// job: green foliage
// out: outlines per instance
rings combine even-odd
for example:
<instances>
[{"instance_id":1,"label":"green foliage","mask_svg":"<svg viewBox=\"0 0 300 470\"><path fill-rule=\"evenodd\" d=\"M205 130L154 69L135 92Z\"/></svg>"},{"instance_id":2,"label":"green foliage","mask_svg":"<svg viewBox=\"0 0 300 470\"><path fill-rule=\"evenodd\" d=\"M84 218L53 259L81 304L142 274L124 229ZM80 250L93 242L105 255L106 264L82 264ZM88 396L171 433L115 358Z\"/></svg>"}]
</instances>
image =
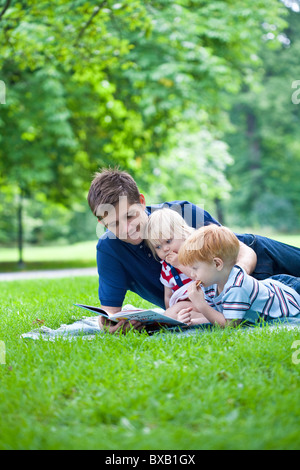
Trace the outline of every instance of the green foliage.
<instances>
[{"instance_id":1,"label":"green foliage","mask_svg":"<svg viewBox=\"0 0 300 470\"><path fill-rule=\"evenodd\" d=\"M34 74L27 71L21 72L21 77L13 79L14 69L7 64L2 68L8 80L14 81L14 85L11 87L7 103L1 110L2 129L1 136L1 152L0 167L2 178L9 183L20 188L28 195L33 191L42 191L53 199L63 199L65 194L72 190L71 181L67 181L66 176L68 172L76 170L76 161L71 164L71 157L76 146L72 129L69 122L70 115L66 107L66 97L61 80L61 76L55 69L47 68L37 70ZM76 178L74 174L74 184L76 184Z\"/></svg>"},{"instance_id":2,"label":"green foliage","mask_svg":"<svg viewBox=\"0 0 300 470\"><path fill-rule=\"evenodd\" d=\"M151 185L150 199L156 202L171 200L190 200L200 205L218 198L222 199L227 197L230 190L230 186L225 177L225 168L232 163L232 159L228 152L226 144L223 141L215 139L207 129L204 128L197 133L189 134L184 132L184 129L178 131L174 137L178 142L176 149L162 156L154 169Z\"/></svg>"},{"instance_id":3,"label":"green foliage","mask_svg":"<svg viewBox=\"0 0 300 470\"><path fill-rule=\"evenodd\" d=\"M231 205L231 212L236 214L234 223L249 225L272 226L284 231L299 230L300 210L299 182L300 174L300 152L299 141L300 107L292 102L293 89L292 84L300 75L300 44L299 33L300 17L299 13L289 12L289 26L284 35L278 35L284 41L279 50L274 51L263 48L260 53L263 60L261 68L262 79L259 89L252 90L246 87L241 94L233 100L234 105L231 113L231 117L236 129L234 134L229 135L226 139L230 145L230 150L235 158L235 165L227 169L227 174L233 186Z\"/></svg>"},{"instance_id":4,"label":"green foliage","mask_svg":"<svg viewBox=\"0 0 300 470\"><path fill-rule=\"evenodd\" d=\"M147 1L129 0L125 3L106 0L101 2L80 0L69 2L64 0L46 1L31 0L27 2L11 0L0 19L1 80L6 84L6 104L0 106L0 185L12 187L16 195L37 200L42 192L49 201L61 203L67 207L84 198L93 173L98 167L118 164L129 171L150 194L154 170L158 168L162 175L183 149L183 140L191 141L184 151L190 154L189 165L195 165L198 171L185 171L180 160L174 170L177 182L181 177L190 180L188 196L192 198L219 199L228 193L230 187L224 175L224 169L231 161L227 147L219 143L230 126L227 116L231 95L238 93L244 84L251 84L260 77L260 53L265 24L274 25L279 33L285 26L286 7L278 0L258 1L254 10L251 0L246 0L241 4L228 0L212 2L205 0ZM165 187L159 194L171 197L170 177L163 177L160 185ZM209 143L199 145L198 139ZM197 161L199 151L202 157Z\"/></svg>"},{"instance_id":5,"label":"green foliage","mask_svg":"<svg viewBox=\"0 0 300 470\"><path fill-rule=\"evenodd\" d=\"M110 25L121 15L124 22L131 31L143 24L143 7L133 0L124 7L105 0L101 6L79 1L68 5L65 1L47 2L30 1L25 8L21 2L14 2L2 19L2 74L8 90L7 106L1 109L2 134L1 139L1 162L0 173L8 182L24 189L27 195L39 191L47 192L50 199L66 203L77 197L82 197L83 190L88 187L91 171L102 147L102 152L121 154L114 157L126 166L127 159L134 156L123 140L131 140L130 134L135 132L134 113L128 113L123 103L114 97L115 85L108 80L107 70L115 67L121 57L130 51L128 40L120 40L119 35ZM118 125L112 126L114 133L108 128L114 116ZM107 163L107 159L98 158L97 164ZM123 128L123 136L117 131L116 126ZM111 109L111 116L107 114L107 109Z\"/></svg>"}]
</instances>

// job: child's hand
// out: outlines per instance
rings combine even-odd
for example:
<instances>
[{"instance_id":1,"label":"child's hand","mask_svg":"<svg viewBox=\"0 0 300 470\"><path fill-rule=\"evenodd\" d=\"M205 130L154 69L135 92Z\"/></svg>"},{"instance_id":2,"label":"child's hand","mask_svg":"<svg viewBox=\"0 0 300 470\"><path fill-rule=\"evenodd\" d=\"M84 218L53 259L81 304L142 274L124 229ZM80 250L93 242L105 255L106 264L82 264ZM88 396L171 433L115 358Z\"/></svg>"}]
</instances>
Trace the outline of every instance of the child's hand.
<instances>
[{"instance_id":1,"label":"child's hand","mask_svg":"<svg viewBox=\"0 0 300 470\"><path fill-rule=\"evenodd\" d=\"M166 256L165 261L175 267L177 267L179 264L178 258L178 254L172 251Z\"/></svg>"},{"instance_id":2,"label":"child's hand","mask_svg":"<svg viewBox=\"0 0 300 470\"><path fill-rule=\"evenodd\" d=\"M190 307L183 309L178 313L177 317L179 321L188 325L191 325L192 323L192 317L191 312L193 309L193 307Z\"/></svg>"},{"instance_id":3,"label":"child's hand","mask_svg":"<svg viewBox=\"0 0 300 470\"><path fill-rule=\"evenodd\" d=\"M188 296L191 301L194 305L198 307L200 305L204 302L205 304L205 299L203 291L201 287L197 287L196 282L191 282L193 283L188 284L187 291Z\"/></svg>"}]
</instances>

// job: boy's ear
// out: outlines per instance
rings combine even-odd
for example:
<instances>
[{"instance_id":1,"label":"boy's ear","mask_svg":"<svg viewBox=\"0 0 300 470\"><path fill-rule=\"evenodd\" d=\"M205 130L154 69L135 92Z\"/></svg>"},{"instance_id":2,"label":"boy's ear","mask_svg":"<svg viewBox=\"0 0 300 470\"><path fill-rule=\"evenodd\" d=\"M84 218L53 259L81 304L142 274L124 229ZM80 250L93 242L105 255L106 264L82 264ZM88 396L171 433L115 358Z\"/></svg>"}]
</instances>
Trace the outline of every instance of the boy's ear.
<instances>
[{"instance_id":1,"label":"boy's ear","mask_svg":"<svg viewBox=\"0 0 300 470\"><path fill-rule=\"evenodd\" d=\"M219 271L221 271L223 269L224 263L222 259L217 257L216 256L213 260L213 261L215 264L216 269Z\"/></svg>"},{"instance_id":2,"label":"boy's ear","mask_svg":"<svg viewBox=\"0 0 300 470\"><path fill-rule=\"evenodd\" d=\"M140 204L144 206L145 207L146 207L146 203L145 196L142 194L140 194Z\"/></svg>"}]
</instances>

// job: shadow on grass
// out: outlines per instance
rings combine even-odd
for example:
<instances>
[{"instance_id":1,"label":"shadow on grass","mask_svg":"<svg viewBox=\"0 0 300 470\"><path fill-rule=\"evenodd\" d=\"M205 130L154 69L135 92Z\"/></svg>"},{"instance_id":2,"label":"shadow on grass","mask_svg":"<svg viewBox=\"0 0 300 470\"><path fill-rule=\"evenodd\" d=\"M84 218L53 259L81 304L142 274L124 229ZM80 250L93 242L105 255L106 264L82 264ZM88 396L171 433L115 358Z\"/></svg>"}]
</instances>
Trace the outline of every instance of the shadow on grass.
<instances>
[{"instance_id":1,"label":"shadow on grass","mask_svg":"<svg viewBox=\"0 0 300 470\"><path fill-rule=\"evenodd\" d=\"M0 273L17 272L23 272L37 270L65 269L74 268L81 268L96 267L96 263L95 260L83 260L74 260L62 261L58 260L48 261L42 261L36 262L32 261L28 262L24 262L24 265L20 268L17 262L6 262L0 263Z\"/></svg>"}]
</instances>

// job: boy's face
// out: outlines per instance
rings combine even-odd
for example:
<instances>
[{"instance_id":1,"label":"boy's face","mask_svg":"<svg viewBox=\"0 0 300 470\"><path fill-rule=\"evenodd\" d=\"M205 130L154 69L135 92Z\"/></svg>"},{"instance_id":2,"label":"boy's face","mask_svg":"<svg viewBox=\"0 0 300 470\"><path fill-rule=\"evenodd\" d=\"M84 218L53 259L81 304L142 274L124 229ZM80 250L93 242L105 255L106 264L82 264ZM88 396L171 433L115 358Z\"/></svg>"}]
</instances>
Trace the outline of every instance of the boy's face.
<instances>
[{"instance_id":1,"label":"boy's face","mask_svg":"<svg viewBox=\"0 0 300 470\"><path fill-rule=\"evenodd\" d=\"M214 261L210 263L208 262L196 262L189 267L192 269L191 278L196 281L201 281L202 285L205 287L207 287L214 284L218 282L219 275L218 277L219 272Z\"/></svg>"},{"instance_id":2,"label":"boy's face","mask_svg":"<svg viewBox=\"0 0 300 470\"><path fill-rule=\"evenodd\" d=\"M146 205L144 197L142 195L139 203L130 204L126 197L120 197L120 201L116 206L106 205L98 208L96 215L99 221L118 238L123 241L135 245L140 244L143 240L143 230L148 218L147 214L145 212Z\"/></svg>"}]
</instances>

